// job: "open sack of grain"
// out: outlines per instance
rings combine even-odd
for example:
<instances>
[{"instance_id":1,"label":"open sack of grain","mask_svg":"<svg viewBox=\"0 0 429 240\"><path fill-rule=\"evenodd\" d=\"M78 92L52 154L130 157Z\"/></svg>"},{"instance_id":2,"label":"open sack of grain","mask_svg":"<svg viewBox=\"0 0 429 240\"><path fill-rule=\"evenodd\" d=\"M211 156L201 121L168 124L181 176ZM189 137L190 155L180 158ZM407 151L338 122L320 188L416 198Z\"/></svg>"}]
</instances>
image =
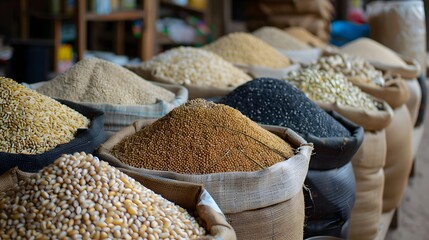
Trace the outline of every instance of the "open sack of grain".
<instances>
[{"instance_id":1,"label":"open sack of grain","mask_svg":"<svg viewBox=\"0 0 429 240\"><path fill-rule=\"evenodd\" d=\"M304 69L299 72L292 74L288 80L301 89L320 106L325 109L337 111L351 121L363 127L365 131L364 139L362 145L352 159L352 163L356 181L356 202L352 210L350 229L353 235L355 230L360 232L359 238L370 239L375 236L378 228L378 224L381 216L384 180L383 169L385 163L387 151L385 129L391 124L393 116L393 109L384 101L375 99L365 93L348 81L347 77L339 72L333 72L321 71L313 69ZM354 236L349 233L349 238Z\"/></svg>"},{"instance_id":2,"label":"open sack of grain","mask_svg":"<svg viewBox=\"0 0 429 240\"><path fill-rule=\"evenodd\" d=\"M139 121L114 135L98 149L98 156L116 166L141 172L184 181L202 184L213 197L236 232L238 239L303 239L304 203L302 189L313 147L290 129L275 127L261 127L234 109L224 105L212 103L197 98L177 108L164 117L154 122Z\"/></svg>"},{"instance_id":3,"label":"open sack of grain","mask_svg":"<svg viewBox=\"0 0 429 240\"><path fill-rule=\"evenodd\" d=\"M34 237L38 239L56 238L91 239L158 239L162 238L205 239L215 239L236 240L236 235L213 199L201 185L176 181L143 174L128 170L120 170L97 158L83 152L70 155L63 155L54 162L37 173L29 174L14 168L0 176L0 238L5 239L30 239Z\"/></svg>"},{"instance_id":4,"label":"open sack of grain","mask_svg":"<svg viewBox=\"0 0 429 240\"><path fill-rule=\"evenodd\" d=\"M323 236L346 237L351 210L355 200L355 181L351 164L352 158L362 143L363 137L363 129L333 112L327 113L308 98L299 90L287 82L275 79L262 78L253 80L237 88L218 102L236 109L254 121L263 124L286 127L296 132L306 140L314 144L314 148L305 182L308 191L304 191L306 212L306 220L304 226L304 237Z\"/></svg>"},{"instance_id":5,"label":"open sack of grain","mask_svg":"<svg viewBox=\"0 0 429 240\"><path fill-rule=\"evenodd\" d=\"M188 91L183 87L174 85L156 84L145 80L128 70L115 64L96 58L87 58L79 62L64 73L49 81L42 84L38 84L34 87L38 92L54 98L69 100L87 106L95 108L105 113L104 129L109 132L115 132L139 119L156 118L160 118L176 107L187 101L188 97Z\"/></svg>"},{"instance_id":6,"label":"open sack of grain","mask_svg":"<svg viewBox=\"0 0 429 240\"><path fill-rule=\"evenodd\" d=\"M267 43L252 35L252 34L241 32L237 32L226 35L207 45L203 46L203 49L210 51L218 55L227 61L238 67L253 77L270 77L277 78L285 76L289 72L300 66L296 65L292 65L289 59L281 54Z\"/></svg>"},{"instance_id":7,"label":"open sack of grain","mask_svg":"<svg viewBox=\"0 0 429 240\"><path fill-rule=\"evenodd\" d=\"M267 43L278 51L283 55L287 57L294 63L309 63L314 61L318 59L322 54L322 49L317 48L313 48L308 45L300 40L292 36L285 31L278 28L272 27L263 27L254 31L252 34Z\"/></svg>"},{"instance_id":8,"label":"open sack of grain","mask_svg":"<svg viewBox=\"0 0 429 240\"><path fill-rule=\"evenodd\" d=\"M75 103L61 100L57 101L51 98L38 93L19 84L12 79L0 78L0 108L2 117L0 121L0 157L1 161L0 168L0 174L16 166L25 171L33 172L41 169L45 166L51 163L63 153L79 151L86 151L90 153L103 142L105 141L105 134L103 130L103 112Z\"/></svg>"},{"instance_id":9,"label":"open sack of grain","mask_svg":"<svg viewBox=\"0 0 429 240\"><path fill-rule=\"evenodd\" d=\"M225 94L231 91L237 86L251 79L251 77L217 55L208 51L201 49L189 47L179 47L167 51L156 56L148 61L136 66L130 65L126 67L140 76L146 79L159 82L182 85L188 89L190 99L202 97L211 97Z\"/></svg>"}]
</instances>

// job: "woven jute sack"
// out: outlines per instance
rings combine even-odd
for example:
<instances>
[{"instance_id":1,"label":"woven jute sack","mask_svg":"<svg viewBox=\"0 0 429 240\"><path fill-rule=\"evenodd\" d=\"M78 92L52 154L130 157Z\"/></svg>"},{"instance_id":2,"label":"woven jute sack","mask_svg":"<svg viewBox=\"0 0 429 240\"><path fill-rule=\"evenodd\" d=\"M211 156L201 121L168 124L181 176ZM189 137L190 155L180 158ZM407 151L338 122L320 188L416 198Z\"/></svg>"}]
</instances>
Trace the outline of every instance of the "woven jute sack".
<instances>
[{"instance_id":1,"label":"woven jute sack","mask_svg":"<svg viewBox=\"0 0 429 240\"><path fill-rule=\"evenodd\" d=\"M104 130L110 135L131 124L139 119L150 119L161 118L173 109L185 103L188 99L188 90L183 86L153 82L153 84L166 89L175 94L174 98L170 103L159 99L156 103L143 105L123 105L104 103L83 102L79 102L79 104L93 108L104 112ZM36 90L47 82L39 82L41 83L29 84L23 84L31 89Z\"/></svg>"},{"instance_id":2,"label":"woven jute sack","mask_svg":"<svg viewBox=\"0 0 429 240\"><path fill-rule=\"evenodd\" d=\"M325 20L312 15L299 15L293 14L295 15L271 15L267 17L268 25L272 25L280 28L293 27L303 27L316 36L322 41L327 42L330 38L330 21Z\"/></svg>"},{"instance_id":3,"label":"woven jute sack","mask_svg":"<svg viewBox=\"0 0 429 240\"><path fill-rule=\"evenodd\" d=\"M98 146L105 141L106 135L103 127L104 117L104 113L96 109L72 102L64 100L59 100L57 101L73 109L88 118L90 121L88 128L82 129L78 129L74 138L69 142L57 145L55 148L40 154L19 154L3 152L0 152L0 157L1 161L0 168L0 174L1 174L14 167L18 167L24 171L31 172L36 172L53 162L64 153L84 152L93 153Z\"/></svg>"},{"instance_id":4,"label":"woven jute sack","mask_svg":"<svg viewBox=\"0 0 429 240\"><path fill-rule=\"evenodd\" d=\"M292 157L260 171L250 172L229 172L197 175L183 174L172 172L134 168L123 163L110 153L111 149L124 138L133 134L154 121L141 120L115 134L97 149L97 156L114 166L137 171L141 173L150 174L177 180L202 184L213 197L223 211L229 218L244 212L252 211L254 217L259 210L263 216L266 209L282 203L289 204L299 208L292 212L289 207L280 207L286 211L279 214L288 216L281 225L276 225L277 219L266 217L267 221L263 224L271 226L269 230L258 227L251 228L247 227L250 221L254 225L261 224L261 219L253 217L230 222L236 233L238 239L288 239L290 235L297 239L303 239L304 211L304 203L301 198L294 198L298 193L300 195L307 172L313 146L293 131L287 128L263 125L265 129L276 134L297 149L296 154ZM246 238L242 236L253 236L250 238ZM301 201L300 204L294 201Z\"/></svg>"},{"instance_id":5,"label":"woven jute sack","mask_svg":"<svg viewBox=\"0 0 429 240\"><path fill-rule=\"evenodd\" d=\"M360 38L341 47L339 50L340 53L347 54L354 56L360 57L366 60L376 68L385 72L393 74L399 74L402 78L406 79L410 79L417 78L421 72L421 68L419 63L413 58L403 56L398 54L392 50L385 46L371 39L365 38Z\"/></svg>"},{"instance_id":6,"label":"woven jute sack","mask_svg":"<svg viewBox=\"0 0 429 240\"><path fill-rule=\"evenodd\" d=\"M353 158L352 162L356 183L356 199L355 204L352 210L349 230L348 239L369 240L375 239L379 227L379 223L382 213L384 178L384 173L383 169L385 162L387 151L385 130L384 129L377 131L366 131L365 133L364 140L360 148Z\"/></svg>"},{"instance_id":7,"label":"woven jute sack","mask_svg":"<svg viewBox=\"0 0 429 240\"><path fill-rule=\"evenodd\" d=\"M293 0L287 1L261 1L259 5L263 12L269 15L278 14L282 15L289 14L295 14L300 13L298 14L308 13L316 15L326 20L331 20L335 10L332 4L329 0L320 0L316 1L312 0L301 0L297 1Z\"/></svg>"},{"instance_id":8,"label":"woven jute sack","mask_svg":"<svg viewBox=\"0 0 429 240\"><path fill-rule=\"evenodd\" d=\"M197 238L200 240L215 240L219 239L230 240L237 240L236 235L234 230L228 222L216 203L202 185L178 181L145 174L125 169L120 169L120 170L156 193L162 195L162 197L186 209L191 213L197 213L198 216L205 224L208 235ZM21 171L17 168L14 168L0 176L0 191L4 191L16 187L20 181L31 178L36 173L28 173Z\"/></svg>"},{"instance_id":9,"label":"woven jute sack","mask_svg":"<svg viewBox=\"0 0 429 240\"><path fill-rule=\"evenodd\" d=\"M315 101L322 109L327 110L331 110L336 112L354 123L363 127L367 131L375 131L383 129L387 127L390 123L392 119L393 115L393 110L385 101L378 99L373 98L373 100L379 102L383 108L376 111L371 111L359 109L348 106L343 105L336 102L329 103L317 101Z\"/></svg>"},{"instance_id":10,"label":"woven jute sack","mask_svg":"<svg viewBox=\"0 0 429 240\"><path fill-rule=\"evenodd\" d=\"M206 98L225 95L234 90L234 87L228 87L222 88L207 86L200 86L189 84L182 84L188 91L189 99L202 98ZM152 69L146 68L141 66L127 65L126 68L132 71L143 78L149 81L153 81L166 84L173 84L178 86L182 86L177 83L172 79L164 76L160 76Z\"/></svg>"},{"instance_id":11,"label":"woven jute sack","mask_svg":"<svg viewBox=\"0 0 429 240\"><path fill-rule=\"evenodd\" d=\"M412 148L412 142L413 124L407 108L405 105L396 109L395 108L395 113L391 123L386 129L387 151L386 163L384 167L385 179L385 184L383 196L383 211L386 212L396 209L400 204L404 191L407 184L409 175L412 165L413 157Z\"/></svg>"},{"instance_id":12,"label":"woven jute sack","mask_svg":"<svg viewBox=\"0 0 429 240\"><path fill-rule=\"evenodd\" d=\"M371 38L377 41L399 53L417 60L422 70L420 74L426 76L425 69L427 56L426 45L426 31L424 2L420 0L421 1L376 1L369 4L367 8L368 22L371 30L370 32Z\"/></svg>"}]
</instances>

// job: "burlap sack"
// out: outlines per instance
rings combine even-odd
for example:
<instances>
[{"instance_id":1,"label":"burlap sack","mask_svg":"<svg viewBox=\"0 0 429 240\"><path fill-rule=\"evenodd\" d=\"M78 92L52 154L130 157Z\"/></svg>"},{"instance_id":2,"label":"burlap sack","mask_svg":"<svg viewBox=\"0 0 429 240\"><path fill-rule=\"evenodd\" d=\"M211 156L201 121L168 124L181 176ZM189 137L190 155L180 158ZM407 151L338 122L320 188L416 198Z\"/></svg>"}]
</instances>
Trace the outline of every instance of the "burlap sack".
<instances>
[{"instance_id":1,"label":"burlap sack","mask_svg":"<svg viewBox=\"0 0 429 240\"><path fill-rule=\"evenodd\" d=\"M421 102L422 95L420 86L417 80L415 79L406 79L405 81L408 87L410 93L410 97L406 103L413 125L414 126L417 120L419 112L419 110Z\"/></svg>"},{"instance_id":2,"label":"burlap sack","mask_svg":"<svg viewBox=\"0 0 429 240\"><path fill-rule=\"evenodd\" d=\"M301 27L289 27L284 30L287 32L287 33L300 40L307 44L316 48L325 49L328 45L324 42L308 31L305 28Z\"/></svg>"},{"instance_id":3,"label":"burlap sack","mask_svg":"<svg viewBox=\"0 0 429 240\"><path fill-rule=\"evenodd\" d=\"M391 123L386 129L387 154L386 159L386 163L384 168L385 178L385 184L383 196L383 211L386 212L396 209L399 205L406 187L413 160L412 151L412 140L413 124L406 106L405 105L396 109L395 108L395 113Z\"/></svg>"},{"instance_id":4,"label":"burlap sack","mask_svg":"<svg viewBox=\"0 0 429 240\"><path fill-rule=\"evenodd\" d=\"M256 78L266 77L279 79L287 77L289 72L298 70L300 68L300 64L295 64L291 65L286 68L276 69L265 67L259 66L255 66L239 64L234 64L234 65L248 74L253 77ZM216 96L223 96L228 94L229 92L228 93L224 92L225 93L217 92L219 95Z\"/></svg>"},{"instance_id":5,"label":"burlap sack","mask_svg":"<svg viewBox=\"0 0 429 240\"><path fill-rule=\"evenodd\" d=\"M201 240L215 240L219 239L232 240L237 240L234 230L228 222L216 203L202 185L178 181L144 174L130 170L124 169L119 169L122 171L156 193L186 209L191 213L196 212L199 217L206 225L206 229L209 235L197 238ZM14 168L0 176L0 191L8 190L17 186L20 180L24 180L29 178L36 173L29 173L23 172L16 168Z\"/></svg>"},{"instance_id":6,"label":"burlap sack","mask_svg":"<svg viewBox=\"0 0 429 240\"><path fill-rule=\"evenodd\" d=\"M308 170L309 161L313 147L298 135L290 129L265 125L264 128L278 135L284 139L297 149L296 155L284 161L276 164L266 169L254 172L230 172L198 175L182 174L171 172L142 169L131 167L123 163L117 158L110 154L111 149L124 138L135 133L152 122L143 120L136 122L132 125L120 131L99 147L97 154L101 159L107 161L114 166L135 170L140 172L178 180L182 181L202 184L213 197L224 213L228 216L248 211L264 211L265 208L281 203L286 203L301 192L304 180ZM303 216L297 215L289 215L285 224L292 227L285 228L276 225L273 218L267 224L272 226L269 232L278 232L279 239L289 239L289 236L300 236L296 239L303 239ZM257 228L246 228L245 222L251 221L255 224L260 223L260 219L252 217L251 219L245 219L231 223L234 229L247 229L244 231L236 231L238 239L245 239L242 234L250 235L254 239L272 239L272 235L266 233L267 229ZM302 201L301 208L298 212L304 213L304 204ZM285 216L291 212L284 212Z\"/></svg>"},{"instance_id":7,"label":"burlap sack","mask_svg":"<svg viewBox=\"0 0 429 240\"><path fill-rule=\"evenodd\" d=\"M321 40L325 42L329 41L330 37L330 22L312 15L269 15L267 18L268 24L265 25L271 25L275 26L279 28L294 27L303 27L316 36Z\"/></svg>"},{"instance_id":8,"label":"burlap sack","mask_svg":"<svg viewBox=\"0 0 429 240\"><path fill-rule=\"evenodd\" d=\"M340 53L347 54L354 56L360 57L366 60L376 68L385 72L393 74L399 74L402 78L406 79L410 79L418 77L421 70L420 65L415 59L403 56L398 54L392 50L385 46L371 39L365 38L360 38L341 47L339 50Z\"/></svg>"},{"instance_id":9,"label":"burlap sack","mask_svg":"<svg viewBox=\"0 0 429 240\"><path fill-rule=\"evenodd\" d=\"M356 199L355 204L352 210L348 239L353 240L355 239L360 240L374 240L377 233L382 212L384 177L383 168L385 164L386 154L387 149L386 142L386 138L385 129L378 131L366 131L365 134L363 143L358 151L353 158L352 162L356 183Z\"/></svg>"},{"instance_id":10,"label":"burlap sack","mask_svg":"<svg viewBox=\"0 0 429 240\"><path fill-rule=\"evenodd\" d=\"M417 60L423 71L418 74L426 75L425 69L427 56L426 45L425 11L423 1L376 1L369 4L367 8L368 22L371 30L370 32L371 38L377 41L403 55Z\"/></svg>"},{"instance_id":11,"label":"burlap sack","mask_svg":"<svg viewBox=\"0 0 429 240\"><path fill-rule=\"evenodd\" d=\"M315 103L325 110L332 110L338 113L356 124L361 126L367 131L375 131L383 129L387 127L391 121L393 116L393 110L386 102L382 100L378 100L374 99L382 104L383 109L376 111L370 111L358 109L336 103L328 103L317 101Z\"/></svg>"},{"instance_id":12,"label":"burlap sack","mask_svg":"<svg viewBox=\"0 0 429 240\"><path fill-rule=\"evenodd\" d=\"M331 20L333 16L335 10L331 2L327 0L320 0L316 1L312 0L303 0L295 1L297 0L283 1L279 1L267 0L265 1L261 1L259 5L263 12L269 15L276 15L300 14L304 14L308 13L316 15L326 20Z\"/></svg>"},{"instance_id":13,"label":"burlap sack","mask_svg":"<svg viewBox=\"0 0 429 240\"><path fill-rule=\"evenodd\" d=\"M182 84L188 91L189 95L189 99L202 98L206 98L225 95L232 91L235 87L219 88L207 86L199 86L188 84ZM126 68L132 71L143 78L149 81L153 81L161 83L170 84L180 85L172 79L165 77L158 76L155 72L150 69L144 68L140 66L128 65L127 64Z\"/></svg>"}]
</instances>

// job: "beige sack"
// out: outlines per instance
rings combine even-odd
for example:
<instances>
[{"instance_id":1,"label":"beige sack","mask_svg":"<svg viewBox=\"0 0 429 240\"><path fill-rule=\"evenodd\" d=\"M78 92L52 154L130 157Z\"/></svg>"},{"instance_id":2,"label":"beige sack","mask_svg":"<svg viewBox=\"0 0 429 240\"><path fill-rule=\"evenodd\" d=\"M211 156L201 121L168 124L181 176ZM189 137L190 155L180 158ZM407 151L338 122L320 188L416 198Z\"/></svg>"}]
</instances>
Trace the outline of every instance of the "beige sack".
<instances>
[{"instance_id":1,"label":"beige sack","mask_svg":"<svg viewBox=\"0 0 429 240\"><path fill-rule=\"evenodd\" d=\"M273 15L267 16L268 18L267 20L269 25L272 25L280 28L291 27L303 27L316 36L321 40L325 42L329 41L330 37L330 22L316 17L312 15Z\"/></svg>"},{"instance_id":2,"label":"beige sack","mask_svg":"<svg viewBox=\"0 0 429 240\"><path fill-rule=\"evenodd\" d=\"M201 240L214 240L218 239L233 240L237 240L236 235L231 225L227 222L225 217L213 199L204 188L202 185L177 181L143 174L133 171L125 169L119 169L122 171L156 193L162 195L162 197L186 209L191 213L196 212L201 220L206 224L206 229L210 235L197 238ZM21 171L16 168L14 168L0 176L0 191L16 187L20 180L25 180L36 173L26 173Z\"/></svg>"},{"instance_id":3,"label":"beige sack","mask_svg":"<svg viewBox=\"0 0 429 240\"><path fill-rule=\"evenodd\" d=\"M423 1L391 1L389 2L377 1L369 4L367 8L368 21L371 31L370 30L371 38L377 41L403 55L417 60L422 70L420 74L426 75L425 71L427 54L426 49L426 37L425 14Z\"/></svg>"},{"instance_id":4,"label":"beige sack","mask_svg":"<svg viewBox=\"0 0 429 240\"><path fill-rule=\"evenodd\" d=\"M189 95L189 99L202 98L207 98L226 95L234 89L234 87L223 88L219 88L206 86L199 86L188 84L183 85L188 91ZM140 66L136 66L128 65L126 68L132 71L141 77L149 81L153 81L162 83L180 85L170 78L157 76L153 71L149 69L145 69Z\"/></svg>"},{"instance_id":5,"label":"beige sack","mask_svg":"<svg viewBox=\"0 0 429 240\"><path fill-rule=\"evenodd\" d=\"M373 240L377 234L379 223L382 213L383 191L384 183L384 174L383 169L386 157L386 141L385 130L381 130L374 132L366 131L365 133L364 140L360 148L353 158L352 161L356 182L356 197L355 204L352 210L348 238L351 240Z\"/></svg>"},{"instance_id":6,"label":"beige sack","mask_svg":"<svg viewBox=\"0 0 429 240\"><path fill-rule=\"evenodd\" d=\"M387 127L390 123L392 119L393 115L393 110L386 102L381 100L377 100L383 105L383 109L378 111L370 111L358 109L349 106L341 105L337 103L328 103L317 101L316 102L322 109L327 110L331 110L335 111L349 120L353 122L358 125L362 126L366 131L376 131L381 130Z\"/></svg>"},{"instance_id":7,"label":"beige sack","mask_svg":"<svg viewBox=\"0 0 429 240\"><path fill-rule=\"evenodd\" d=\"M412 154L412 139L413 125L407 108L405 105L396 109L391 124L386 128L387 150L386 163L384 168L385 178L385 184L383 196L383 211L386 212L396 209L400 203L406 186L408 181L408 177L411 169L413 157Z\"/></svg>"},{"instance_id":8,"label":"beige sack","mask_svg":"<svg viewBox=\"0 0 429 240\"><path fill-rule=\"evenodd\" d=\"M132 125L120 131L99 147L97 154L101 159L107 161L114 166L133 170L143 173L155 175L187 182L202 184L213 197L219 206L226 215L237 214L249 211L254 211L254 217L257 211L265 211L264 209L271 206L282 203L286 204L298 194L302 194L302 188L308 169L309 162L313 147L309 144L301 137L291 130L283 127L263 126L266 129L284 139L298 150L295 155L284 161L262 170L253 172L231 172L195 175L135 168L123 163L118 159L109 153L111 149L124 138L135 133L152 122L143 120L136 122ZM264 224L272 226L269 233L278 232L278 239L289 239L289 236L299 236L295 239L302 239L304 219L302 215L290 215L291 211L285 211L291 208L284 207L285 212L279 213L288 216L287 221L280 226L274 224L276 220L273 218ZM240 234L247 234L253 237L250 239L273 239L271 234L266 233L267 229L259 228L248 228L245 232L237 231L237 239L246 239ZM241 229L245 227L243 222L252 222L252 224L261 224L260 219L253 217L249 219L244 219L231 222L232 227ZM299 209L296 209L296 213L304 214L304 202L302 201ZM296 204L293 200L291 203Z\"/></svg>"},{"instance_id":9,"label":"beige sack","mask_svg":"<svg viewBox=\"0 0 429 240\"><path fill-rule=\"evenodd\" d=\"M324 42L308 31L305 28L301 27L290 27L285 29L286 32L296 38L302 41L307 44L316 48L325 49L328 45Z\"/></svg>"},{"instance_id":10,"label":"beige sack","mask_svg":"<svg viewBox=\"0 0 429 240\"><path fill-rule=\"evenodd\" d=\"M301 0L297 1L261 1L260 7L263 12L268 15L276 15L274 14L280 15L297 14L308 13L316 15L326 20L331 20L333 16L335 10L332 4L329 0L320 0L316 1L312 0Z\"/></svg>"},{"instance_id":11,"label":"beige sack","mask_svg":"<svg viewBox=\"0 0 429 240\"><path fill-rule=\"evenodd\" d=\"M419 111L419 109L421 102L422 95L420 86L417 80L415 79L408 79L405 81L408 87L410 94L409 100L407 101L406 105L410 114L413 125L416 123Z\"/></svg>"}]
</instances>

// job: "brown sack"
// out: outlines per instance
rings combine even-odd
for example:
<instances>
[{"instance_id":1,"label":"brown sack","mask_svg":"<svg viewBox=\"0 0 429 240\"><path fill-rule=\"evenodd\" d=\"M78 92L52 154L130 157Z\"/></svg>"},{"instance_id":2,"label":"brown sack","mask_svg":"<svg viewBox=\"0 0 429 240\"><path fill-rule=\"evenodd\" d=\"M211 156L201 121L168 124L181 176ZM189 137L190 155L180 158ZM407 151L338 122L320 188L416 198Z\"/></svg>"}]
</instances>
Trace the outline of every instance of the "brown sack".
<instances>
[{"instance_id":1,"label":"brown sack","mask_svg":"<svg viewBox=\"0 0 429 240\"><path fill-rule=\"evenodd\" d=\"M348 238L351 240L373 240L377 234L379 223L382 213L382 207L384 180L384 174L383 169L386 157L386 143L385 130L381 130L374 132L366 131L365 134L363 143L358 151L353 158L352 161L356 182L356 197L355 204L352 210Z\"/></svg>"},{"instance_id":2,"label":"brown sack","mask_svg":"<svg viewBox=\"0 0 429 240\"><path fill-rule=\"evenodd\" d=\"M388 79L383 87L376 85L364 84L359 82L352 78L348 78L354 85L358 87L364 92L376 98L381 99L385 101L394 109L402 105L408 101L410 97L410 93L406 82L399 78L388 80Z\"/></svg>"},{"instance_id":3,"label":"brown sack","mask_svg":"<svg viewBox=\"0 0 429 240\"><path fill-rule=\"evenodd\" d=\"M416 123L419 111L420 103L421 105L421 100L422 96L421 89L417 80L415 79L407 79L405 81L408 87L410 94L410 96L406 104L407 107L409 111L413 125Z\"/></svg>"},{"instance_id":4,"label":"brown sack","mask_svg":"<svg viewBox=\"0 0 429 240\"><path fill-rule=\"evenodd\" d=\"M296 38L302 41L307 44L316 48L325 49L328 45L322 41L314 35L302 27L290 27L285 29L286 32Z\"/></svg>"},{"instance_id":5,"label":"brown sack","mask_svg":"<svg viewBox=\"0 0 429 240\"><path fill-rule=\"evenodd\" d=\"M384 108L378 111L369 111L363 110L348 106L337 104L339 103L328 103L317 101L316 102L322 109L327 110L331 110L335 111L349 120L353 122L358 125L362 126L366 131L377 131L386 128L390 123L392 119L393 115L393 110L386 102L381 100L376 100L381 103Z\"/></svg>"},{"instance_id":6,"label":"brown sack","mask_svg":"<svg viewBox=\"0 0 429 240\"><path fill-rule=\"evenodd\" d=\"M316 17L311 15L270 15L267 20L269 25L275 26L279 28L292 27L303 27L323 41L326 42L330 39L330 22Z\"/></svg>"},{"instance_id":7,"label":"brown sack","mask_svg":"<svg viewBox=\"0 0 429 240\"><path fill-rule=\"evenodd\" d=\"M234 230L228 222L213 199L204 188L202 185L177 181L144 174L125 169L119 169L122 171L156 193L162 195L162 197L186 209L191 213L196 212L200 218L206 225L206 229L210 235L204 236L197 239L201 240L214 240L218 239L233 240L237 239ZM29 173L23 172L16 168L14 168L0 176L0 190L10 189L11 188L16 187L20 180L24 180L37 173Z\"/></svg>"},{"instance_id":8,"label":"brown sack","mask_svg":"<svg viewBox=\"0 0 429 240\"><path fill-rule=\"evenodd\" d=\"M304 210L304 197L302 191L289 200L275 205L259 209L245 211L240 213L226 214L228 221L233 225L239 239L262 239L285 240L303 239L302 229L302 232L295 230L300 228L305 217ZM254 236L255 230L258 230L258 236ZM292 216L297 219L291 220ZM286 236L285 233L291 233Z\"/></svg>"},{"instance_id":9,"label":"brown sack","mask_svg":"<svg viewBox=\"0 0 429 240\"><path fill-rule=\"evenodd\" d=\"M261 10L267 15L280 15L309 13L314 14L326 20L331 20L333 16L335 10L331 2L327 0L320 0L316 1L312 0L300 0L298 1L261 1L260 6Z\"/></svg>"},{"instance_id":10,"label":"brown sack","mask_svg":"<svg viewBox=\"0 0 429 240\"><path fill-rule=\"evenodd\" d=\"M297 194L302 194L302 187L307 173L310 158L313 148L312 144L308 144L305 140L293 131L287 128L262 125L264 128L277 135L292 145L297 151L295 155L284 161L262 170L253 172L231 172L207 174L195 175L153 170L134 168L123 163L118 159L110 154L110 150L123 139L128 136L133 134L154 121L141 120L136 122L132 125L120 131L99 147L97 151L99 157L114 166L137 171L141 173L154 175L177 180L202 184L213 197L225 215L230 216L253 210L255 216L258 211L265 211L264 209L280 203L289 204L296 204L294 201L290 202ZM276 219L270 219L265 224L272 226L269 230L260 228L247 228L246 232L240 231L236 231L238 239L246 239L240 234L247 234L253 237L249 239L272 239L273 234L267 234L267 230L271 233L276 232L279 239L287 239L291 236L299 236L295 239L303 239L303 233L304 219L302 215L291 215L290 208L285 207L285 212L279 213L287 216L287 220L281 227L275 224ZM231 223L234 229L237 228L241 229L245 228L243 222L247 222L251 221L255 224L261 224L260 219L252 217L249 219L241 219ZM296 209L296 213L304 214L304 202L302 201L299 209Z\"/></svg>"},{"instance_id":11,"label":"brown sack","mask_svg":"<svg viewBox=\"0 0 429 240\"><path fill-rule=\"evenodd\" d=\"M369 4L367 8L368 22L371 30L370 32L371 38L401 54L417 60L423 71L419 73L425 75L426 61L427 56L426 47L426 38L425 11L423 1L377 1Z\"/></svg>"},{"instance_id":12,"label":"brown sack","mask_svg":"<svg viewBox=\"0 0 429 240\"><path fill-rule=\"evenodd\" d=\"M360 38L341 47L339 50L340 53L360 57L368 61L372 65L376 68L385 72L392 74L399 74L402 78L409 79L418 77L421 69L419 63L415 59L402 56L385 46L371 39L365 38Z\"/></svg>"},{"instance_id":13,"label":"brown sack","mask_svg":"<svg viewBox=\"0 0 429 240\"><path fill-rule=\"evenodd\" d=\"M400 203L406 186L408 181L408 177L411 169L413 157L412 154L412 139L413 125L407 108L404 104L402 107L396 109L391 124L386 128L387 150L386 163L384 168L385 178L385 184L383 196L383 211L386 212L396 209Z\"/></svg>"},{"instance_id":14,"label":"brown sack","mask_svg":"<svg viewBox=\"0 0 429 240\"><path fill-rule=\"evenodd\" d=\"M182 84L188 91L189 95L189 99L202 98L207 98L226 95L235 89L234 87L223 88L219 88L207 86L199 86L188 84ZM153 71L149 69L145 69L140 66L127 65L126 68L132 71L141 77L149 81L153 81L163 83L171 84L180 85L170 78L157 76Z\"/></svg>"}]
</instances>

